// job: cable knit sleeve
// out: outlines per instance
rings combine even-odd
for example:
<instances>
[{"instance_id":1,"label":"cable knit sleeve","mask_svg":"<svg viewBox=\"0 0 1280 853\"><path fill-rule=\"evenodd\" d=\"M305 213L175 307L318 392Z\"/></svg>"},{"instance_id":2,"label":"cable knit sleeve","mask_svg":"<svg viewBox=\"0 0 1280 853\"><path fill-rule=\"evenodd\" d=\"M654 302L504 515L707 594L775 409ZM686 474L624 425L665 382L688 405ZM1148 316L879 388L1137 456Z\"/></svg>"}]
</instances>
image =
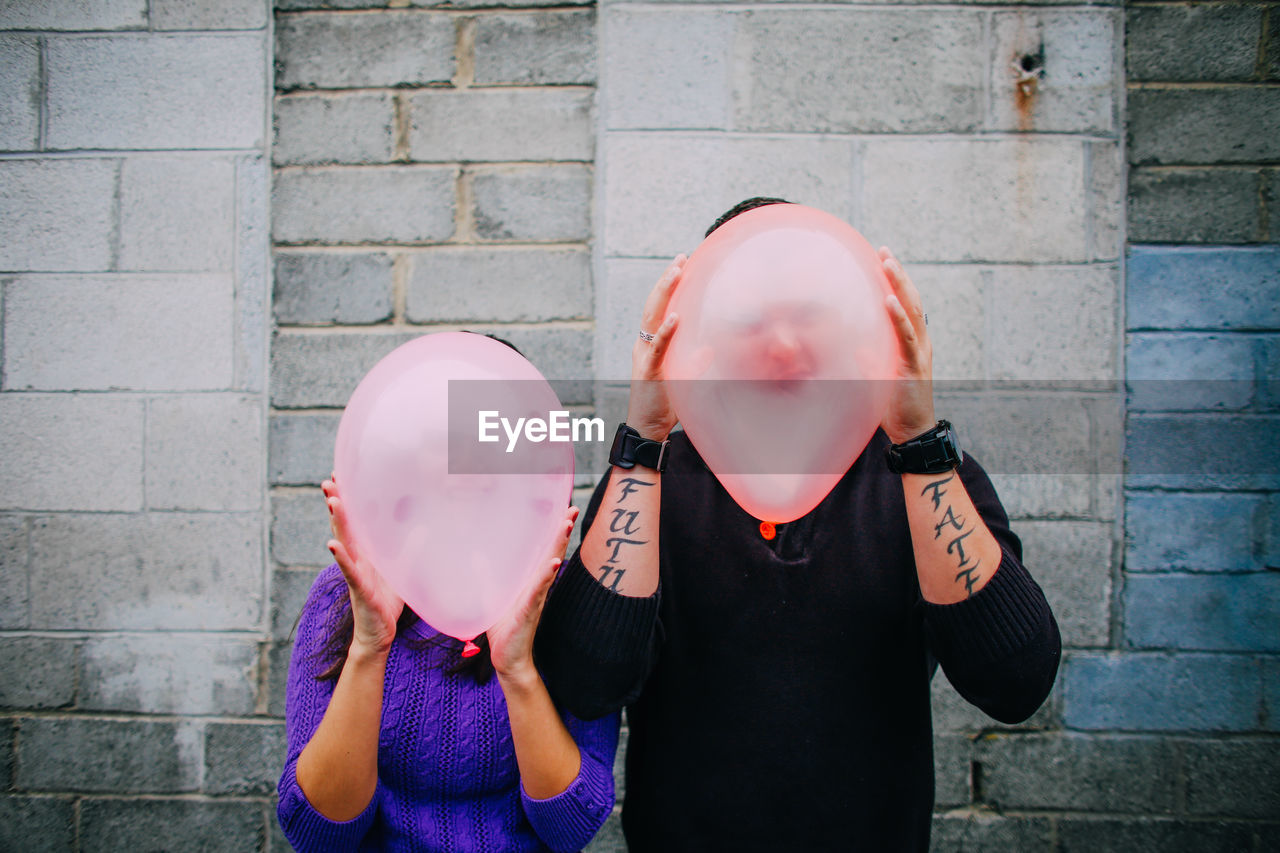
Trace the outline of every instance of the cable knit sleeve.
<instances>
[{"instance_id":1,"label":"cable knit sleeve","mask_svg":"<svg viewBox=\"0 0 1280 853\"><path fill-rule=\"evenodd\" d=\"M922 601L925 629L933 653L958 693L994 718L1007 723L1021 722L1032 715L1049 694L1056 676L1061 650L1059 629L1042 591L1021 562L1021 542L1010 529L1008 518L985 472L967 455L959 471L973 502L1002 549L1001 563L989 582L973 596L956 604L937 605Z\"/></svg>"},{"instance_id":2,"label":"cable knit sleeve","mask_svg":"<svg viewBox=\"0 0 1280 853\"><path fill-rule=\"evenodd\" d=\"M521 786L521 797L525 813L539 838L551 849L557 851L577 851L589 843L610 815L615 800L613 765L618 739L620 716L617 712L593 721L583 721L566 714L563 719L581 754L581 765L578 775L563 793L547 799L532 799Z\"/></svg>"},{"instance_id":3,"label":"cable knit sleeve","mask_svg":"<svg viewBox=\"0 0 1280 853\"><path fill-rule=\"evenodd\" d=\"M296 767L299 756L319 725L328 706L334 687L334 681L317 681L315 677L325 665L316 654L333 628L339 614L336 609L345 585L340 572L335 564L321 572L311 590L300 620L290 662L286 692L286 724L287 746L286 762L278 787L278 819L286 839L301 853L308 851L355 851L373 824L381 792L381 784L364 812L352 820L343 822L331 821L314 809L299 786L296 777Z\"/></svg>"}]
</instances>

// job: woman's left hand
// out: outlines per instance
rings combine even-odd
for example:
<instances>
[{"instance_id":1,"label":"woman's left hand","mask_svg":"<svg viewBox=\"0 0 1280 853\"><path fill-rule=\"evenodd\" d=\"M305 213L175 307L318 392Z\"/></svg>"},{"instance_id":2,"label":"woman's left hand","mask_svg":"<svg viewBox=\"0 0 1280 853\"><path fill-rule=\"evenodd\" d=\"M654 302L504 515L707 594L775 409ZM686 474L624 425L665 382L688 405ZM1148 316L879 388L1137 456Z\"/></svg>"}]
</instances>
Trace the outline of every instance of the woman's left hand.
<instances>
[{"instance_id":1,"label":"woman's left hand","mask_svg":"<svg viewBox=\"0 0 1280 853\"><path fill-rule=\"evenodd\" d=\"M499 677L516 677L535 674L532 654L533 640L547 594L563 559L579 510L571 505L566 512L565 518L549 551L542 563L542 569L534 575L511 611L487 631L492 663Z\"/></svg>"}]
</instances>

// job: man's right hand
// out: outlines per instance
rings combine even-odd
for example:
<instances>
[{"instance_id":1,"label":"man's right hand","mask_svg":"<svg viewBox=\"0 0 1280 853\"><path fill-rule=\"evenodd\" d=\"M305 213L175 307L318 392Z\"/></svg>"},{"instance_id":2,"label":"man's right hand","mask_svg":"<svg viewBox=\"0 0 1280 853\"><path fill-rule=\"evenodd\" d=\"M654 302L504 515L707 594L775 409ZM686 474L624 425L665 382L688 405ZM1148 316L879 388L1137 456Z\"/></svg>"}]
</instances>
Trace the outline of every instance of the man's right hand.
<instances>
[{"instance_id":1,"label":"man's right hand","mask_svg":"<svg viewBox=\"0 0 1280 853\"><path fill-rule=\"evenodd\" d=\"M638 337L633 347L632 378L628 411L626 422L644 438L654 440L664 440L675 426L677 419L664 386L663 361L678 324L678 317L667 312L673 294L681 279L686 257L682 254L676 257L660 278L647 298L641 318L640 331L654 335L651 342Z\"/></svg>"}]
</instances>

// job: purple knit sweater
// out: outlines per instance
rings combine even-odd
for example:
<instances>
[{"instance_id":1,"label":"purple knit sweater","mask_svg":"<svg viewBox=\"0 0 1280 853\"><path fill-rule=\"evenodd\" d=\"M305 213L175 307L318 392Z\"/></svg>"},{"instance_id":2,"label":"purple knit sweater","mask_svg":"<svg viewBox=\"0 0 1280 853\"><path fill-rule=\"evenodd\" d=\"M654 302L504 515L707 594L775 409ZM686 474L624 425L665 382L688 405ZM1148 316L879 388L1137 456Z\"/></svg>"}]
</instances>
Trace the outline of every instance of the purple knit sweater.
<instances>
[{"instance_id":1,"label":"purple knit sweater","mask_svg":"<svg viewBox=\"0 0 1280 853\"><path fill-rule=\"evenodd\" d=\"M565 714L563 718L582 755L580 774L563 793L542 801L527 796L520 781L505 700L496 676L480 686L467 674L446 675L442 665L453 653L441 647L414 648L405 636L397 636L387 661L378 756L379 782L372 801L362 814L346 823L328 820L310 805L295 779L297 759L320 723L336 683L314 678L327 664L315 654L336 624L345 584L335 564L320 572L301 616L288 676L286 713L288 745L287 759L279 784L278 817L286 838L300 851L386 850L391 851L574 851L588 843L610 814L614 801L612 767L620 722L617 714L587 723ZM404 632L418 639L431 638L435 633L420 620Z\"/></svg>"}]
</instances>

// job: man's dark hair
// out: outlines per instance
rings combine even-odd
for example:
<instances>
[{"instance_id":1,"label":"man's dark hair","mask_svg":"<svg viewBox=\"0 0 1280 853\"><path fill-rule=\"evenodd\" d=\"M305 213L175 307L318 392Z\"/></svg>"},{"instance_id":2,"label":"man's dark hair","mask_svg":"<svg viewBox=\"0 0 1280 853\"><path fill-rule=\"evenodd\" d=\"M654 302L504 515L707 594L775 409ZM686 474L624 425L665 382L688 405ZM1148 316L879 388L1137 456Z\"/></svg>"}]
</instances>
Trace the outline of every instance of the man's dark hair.
<instances>
[{"instance_id":1,"label":"man's dark hair","mask_svg":"<svg viewBox=\"0 0 1280 853\"><path fill-rule=\"evenodd\" d=\"M769 197L752 197L736 204L721 216L706 232L704 237L708 236L724 224L733 218L752 209L772 204L785 204L792 203L784 199Z\"/></svg>"}]
</instances>

